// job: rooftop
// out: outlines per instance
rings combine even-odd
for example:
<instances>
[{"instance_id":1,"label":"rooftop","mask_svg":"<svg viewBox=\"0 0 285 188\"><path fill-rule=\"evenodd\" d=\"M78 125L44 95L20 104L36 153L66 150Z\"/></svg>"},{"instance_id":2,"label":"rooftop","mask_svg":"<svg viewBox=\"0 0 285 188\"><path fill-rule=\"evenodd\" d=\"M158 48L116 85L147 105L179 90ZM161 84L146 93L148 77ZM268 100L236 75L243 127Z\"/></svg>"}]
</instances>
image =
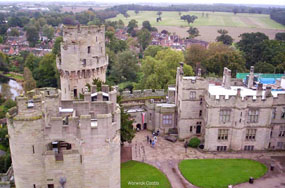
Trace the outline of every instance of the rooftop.
<instances>
[{"instance_id":1,"label":"rooftop","mask_svg":"<svg viewBox=\"0 0 285 188\"><path fill-rule=\"evenodd\" d=\"M209 84L209 88L208 90L211 95L215 95L217 100L218 98L219 100L219 96L221 95L225 96L225 99L228 99L230 95L231 96L236 96L237 94L237 90L240 89L241 89L241 92L240 92L242 99L247 96L253 96L253 98L256 98L257 92L256 90L251 89L241 86L231 86L231 88L229 89L223 88L225 87L215 85L213 84ZM277 97L278 94L285 94L285 90L272 90L271 92L273 96L273 97ZM263 90L262 93L262 98L264 98L265 94L265 90Z\"/></svg>"}]
</instances>

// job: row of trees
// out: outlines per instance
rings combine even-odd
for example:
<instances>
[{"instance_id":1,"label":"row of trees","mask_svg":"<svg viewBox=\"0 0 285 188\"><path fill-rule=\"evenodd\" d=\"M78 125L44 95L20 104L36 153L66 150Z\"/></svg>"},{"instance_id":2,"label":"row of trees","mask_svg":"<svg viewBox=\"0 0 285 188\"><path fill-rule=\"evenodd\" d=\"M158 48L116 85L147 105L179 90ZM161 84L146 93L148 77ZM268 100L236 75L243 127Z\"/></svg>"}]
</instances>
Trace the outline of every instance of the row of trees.
<instances>
[{"instance_id":1,"label":"row of trees","mask_svg":"<svg viewBox=\"0 0 285 188\"><path fill-rule=\"evenodd\" d=\"M127 12L129 10L133 10L138 12L141 11L203 11L222 12L226 12L245 13L250 13L269 14L273 10L270 8L257 7L241 6L221 4L206 5L200 4L189 4L164 6L160 6L140 5L130 4L128 5L120 5L112 7L107 10L110 10L117 11L121 13L123 12Z\"/></svg>"}]
</instances>

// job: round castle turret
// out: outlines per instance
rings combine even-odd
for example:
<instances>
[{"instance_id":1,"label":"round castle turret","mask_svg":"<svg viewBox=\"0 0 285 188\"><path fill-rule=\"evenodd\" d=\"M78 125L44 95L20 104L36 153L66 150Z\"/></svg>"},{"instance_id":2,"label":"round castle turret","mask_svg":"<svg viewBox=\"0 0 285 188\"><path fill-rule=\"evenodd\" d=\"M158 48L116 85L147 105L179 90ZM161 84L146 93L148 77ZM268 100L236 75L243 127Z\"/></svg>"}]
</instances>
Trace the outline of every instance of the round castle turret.
<instances>
[{"instance_id":1,"label":"round castle turret","mask_svg":"<svg viewBox=\"0 0 285 188\"><path fill-rule=\"evenodd\" d=\"M105 28L96 26L63 26L63 41L61 45L61 57L57 57L57 67L60 73L62 96L62 100L69 100L74 98L78 98L80 93L83 94L85 87L87 83L92 84L93 79L97 78L104 82L105 82L107 66L108 66L108 58L105 53Z\"/></svg>"}]
</instances>

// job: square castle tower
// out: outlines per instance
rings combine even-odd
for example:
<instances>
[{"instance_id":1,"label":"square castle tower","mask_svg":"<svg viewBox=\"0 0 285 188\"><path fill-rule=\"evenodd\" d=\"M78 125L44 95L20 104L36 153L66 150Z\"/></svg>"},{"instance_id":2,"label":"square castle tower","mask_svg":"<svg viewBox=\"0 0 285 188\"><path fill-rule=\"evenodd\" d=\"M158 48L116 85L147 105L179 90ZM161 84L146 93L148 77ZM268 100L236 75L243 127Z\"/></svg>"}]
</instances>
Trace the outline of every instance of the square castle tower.
<instances>
[{"instance_id":1,"label":"square castle tower","mask_svg":"<svg viewBox=\"0 0 285 188\"><path fill-rule=\"evenodd\" d=\"M9 138L16 188L25 188L29 187L36 188L56 187L89 188L120 188L120 109L117 103L117 92L115 88L110 88L106 85L102 85L102 91L97 91L96 86L91 85L90 91L84 88L86 83L91 83L92 78L101 78L104 82L107 63L105 55L104 36L104 28L91 27L64 27L64 42L61 49L61 60L58 58L58 66L61 73L61 81L62 91L55 88L42 88L33 90L22 96L17 97L17 107L12 108L7 114ZM73 99L72 93L77 89L77 95L84 87L83 95L85 99ZM82 64L82 60L86 59L86 65ZM90 46L90 54L88 52Z\"/></svg>"}]
</instances>

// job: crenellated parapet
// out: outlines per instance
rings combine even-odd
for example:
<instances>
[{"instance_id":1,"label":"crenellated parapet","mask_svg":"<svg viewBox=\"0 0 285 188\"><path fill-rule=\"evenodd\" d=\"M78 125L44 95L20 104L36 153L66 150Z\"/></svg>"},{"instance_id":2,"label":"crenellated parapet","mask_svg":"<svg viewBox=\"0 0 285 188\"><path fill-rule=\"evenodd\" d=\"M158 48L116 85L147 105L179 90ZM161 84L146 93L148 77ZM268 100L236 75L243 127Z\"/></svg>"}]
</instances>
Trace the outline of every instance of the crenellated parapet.
<instances>
[{"instance_id":1,"label":"crenellated parapet","mask_svg":"<svg viewBox=\"0 0 285 188\"><path fill-rule=\"evenodd\" d=\"M123 91L121 94L121 96L124 98L122 99L134 98L152 97L151 96L157 97L162 96L160 97L165 96L166 96L166 94L164 90L165 89L155 89L154 91L151 89L146 89L142 90L133 90L132 94L130 91Z\"/></svg>"}]
</instances>

